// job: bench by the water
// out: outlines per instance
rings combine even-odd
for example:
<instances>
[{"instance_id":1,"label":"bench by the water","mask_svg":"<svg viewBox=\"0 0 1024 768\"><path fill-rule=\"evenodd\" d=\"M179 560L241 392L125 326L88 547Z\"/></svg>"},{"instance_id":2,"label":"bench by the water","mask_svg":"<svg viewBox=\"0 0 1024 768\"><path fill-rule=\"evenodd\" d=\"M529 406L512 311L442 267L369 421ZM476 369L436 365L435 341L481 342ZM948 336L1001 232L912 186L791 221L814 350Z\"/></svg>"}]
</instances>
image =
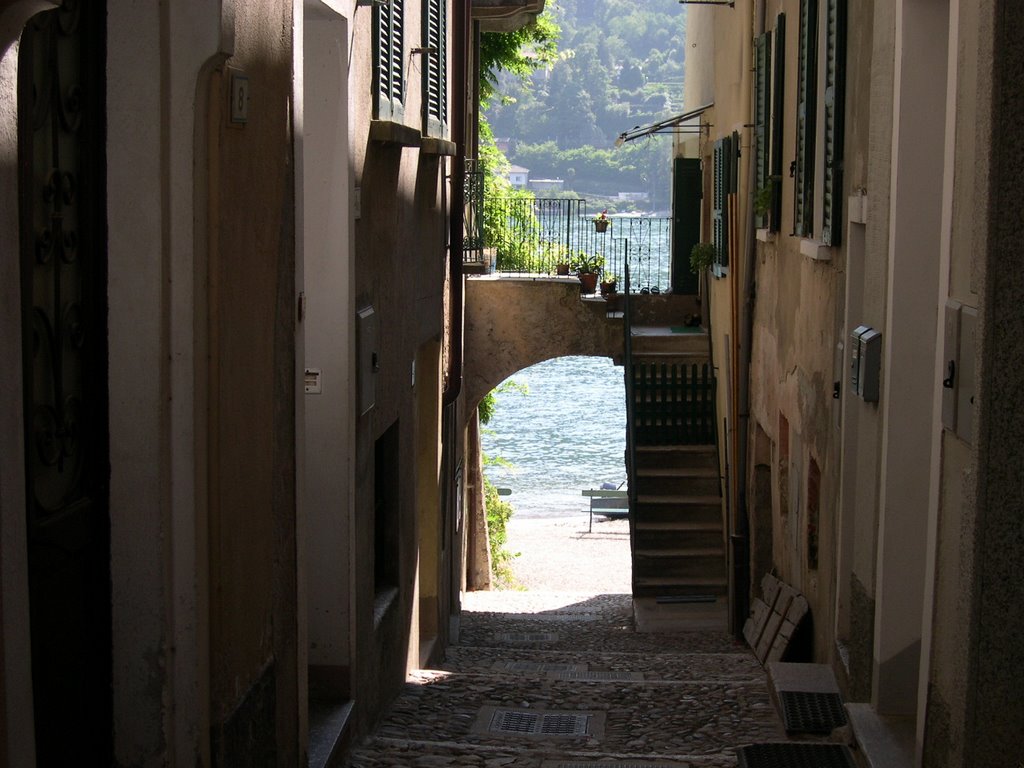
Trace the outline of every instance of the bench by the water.
<instances>
[{"instance_id":1,"label":"bench by the water","mask_svg":"<svg viewBox=\"0 0 1024 768\"><path fill-rule=\"evenodd\" d=\"M624 490L586 489L582 491L582 495L590 499L588 532L592 532L593 517L595 513L610 518L618 518L627 517L629 512L628 503L628 491Z\"/></svg>"}]
</instances>

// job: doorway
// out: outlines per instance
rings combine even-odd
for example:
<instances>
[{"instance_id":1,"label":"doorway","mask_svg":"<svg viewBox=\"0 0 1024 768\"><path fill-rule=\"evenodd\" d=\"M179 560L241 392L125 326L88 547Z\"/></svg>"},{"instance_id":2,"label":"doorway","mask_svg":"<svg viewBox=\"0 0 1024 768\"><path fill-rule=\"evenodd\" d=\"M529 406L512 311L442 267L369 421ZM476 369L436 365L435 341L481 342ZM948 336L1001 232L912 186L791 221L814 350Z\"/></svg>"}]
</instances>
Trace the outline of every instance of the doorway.
<instances>
[{"instance_id":1,"label":"doorway","mask_svg":"<svg viewBox=\"0 0 1024 768\"><path fill-rule=\"evenodd\" d=\"M18 132L25 491L36 765L109 764L112 759L111 624L108 402L106 303L105 125L105 3L64 3L60 8L36 15L24 29L19 50Z\"/></svg>"}]
</instances>

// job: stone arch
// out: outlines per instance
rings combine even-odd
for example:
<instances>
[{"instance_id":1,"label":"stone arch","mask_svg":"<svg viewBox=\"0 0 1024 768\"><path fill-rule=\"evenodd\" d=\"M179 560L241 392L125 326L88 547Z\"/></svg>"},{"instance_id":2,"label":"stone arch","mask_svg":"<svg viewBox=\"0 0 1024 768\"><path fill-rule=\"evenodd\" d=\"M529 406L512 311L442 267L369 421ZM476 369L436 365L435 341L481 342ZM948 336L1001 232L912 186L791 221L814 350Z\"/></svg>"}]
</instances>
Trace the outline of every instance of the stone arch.
<instances>
[{"instance_id":1,"label":"stone arch","mask_svg":"<svg viewBox=\"0 0 1024 768\"><path fill-rule=\"evenodd\" d=\"M621 319L608 318L606 302L581 300L578 281L570 278L520 279L483 277L467 279L465 311L465 354L464 381L467 410L470 414L482 398L503 380L522 369L546 360L566 356L604 356L620 360L623 352L623 328Z\"/></svg>"}]
</instances>

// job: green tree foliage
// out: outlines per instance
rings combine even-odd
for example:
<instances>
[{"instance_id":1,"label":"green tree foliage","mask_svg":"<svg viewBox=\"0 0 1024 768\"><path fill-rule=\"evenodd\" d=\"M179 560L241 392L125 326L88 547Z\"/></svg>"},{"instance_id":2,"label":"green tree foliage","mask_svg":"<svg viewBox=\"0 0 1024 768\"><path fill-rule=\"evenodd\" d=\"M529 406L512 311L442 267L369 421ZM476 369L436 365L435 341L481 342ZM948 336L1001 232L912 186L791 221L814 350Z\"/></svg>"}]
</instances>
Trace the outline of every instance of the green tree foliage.
<instances>
[{"instance_id":1,"label":"green tree foliage","mask_svg":"<svg viewBox=\"0 0 1024 768\"><path fill-rule=\"evenodd\" d=\"M558 54L546 47L542 62L530 70L522 65L524 61L540 62L532 57L531 44L527 41L518 58L508 56L507 47L518 43L504 39L506 66L488 66L487 96L502 95L489 100L486 113L496 135L512 138L511 161L529 168L532 177L556 177L568 180L570 168L575 171L570 184L580 194L613 194L618 191L641 191L651 193L662 208L668 205L670 141L662 137L612 150L617 135L636 126L656 121L681 111L684 55L685 9L674 0L562 0L549 4L541 19L548 18L561 29ZM606 150L616 153L615 158L601 154ZM502 36L497 36L487 43L496 44ZM487 61L497 60L491 52Z\"/></svg>"},{"instance_id":2,"label":"green tree foliage","mask_svg":"<svg viewBox=\"0 0 1024 768\"><path fill-rule=\"evenodd\" d=\"M494 94L499 72L506 72L524 82L537 70L555 61L560 30L550 13L543 13L521 29L506 33L486 32L481 35L480 52L480 103L486 108Z\"/></svg>"}]
</instances>

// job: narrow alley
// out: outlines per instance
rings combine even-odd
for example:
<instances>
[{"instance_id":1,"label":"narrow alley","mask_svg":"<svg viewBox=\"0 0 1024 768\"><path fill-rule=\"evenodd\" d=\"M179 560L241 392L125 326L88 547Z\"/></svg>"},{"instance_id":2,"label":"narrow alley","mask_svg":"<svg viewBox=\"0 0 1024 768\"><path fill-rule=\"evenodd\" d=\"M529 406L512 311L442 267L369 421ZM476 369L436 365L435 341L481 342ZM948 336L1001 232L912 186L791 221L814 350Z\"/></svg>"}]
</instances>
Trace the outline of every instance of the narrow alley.
<instances>
[{"instance_id":1,"label":"narrow alley","mask_svg":"<svg viewBox=\"0 0 1024 768\"><path fill-rule=\"evenodd\" d=\"M735 747L745 744L786 740L782 725L770 701L765 673L747 647L721 631L701 630L664 633L637 633L630 595L507 591L468 593L465 597L461 631L441 669L413 672L398 700L369 739L352 753L351 768L466 766L533 768L573 768L577 766L736 766Z\"/></svg>"}]
</instances>

